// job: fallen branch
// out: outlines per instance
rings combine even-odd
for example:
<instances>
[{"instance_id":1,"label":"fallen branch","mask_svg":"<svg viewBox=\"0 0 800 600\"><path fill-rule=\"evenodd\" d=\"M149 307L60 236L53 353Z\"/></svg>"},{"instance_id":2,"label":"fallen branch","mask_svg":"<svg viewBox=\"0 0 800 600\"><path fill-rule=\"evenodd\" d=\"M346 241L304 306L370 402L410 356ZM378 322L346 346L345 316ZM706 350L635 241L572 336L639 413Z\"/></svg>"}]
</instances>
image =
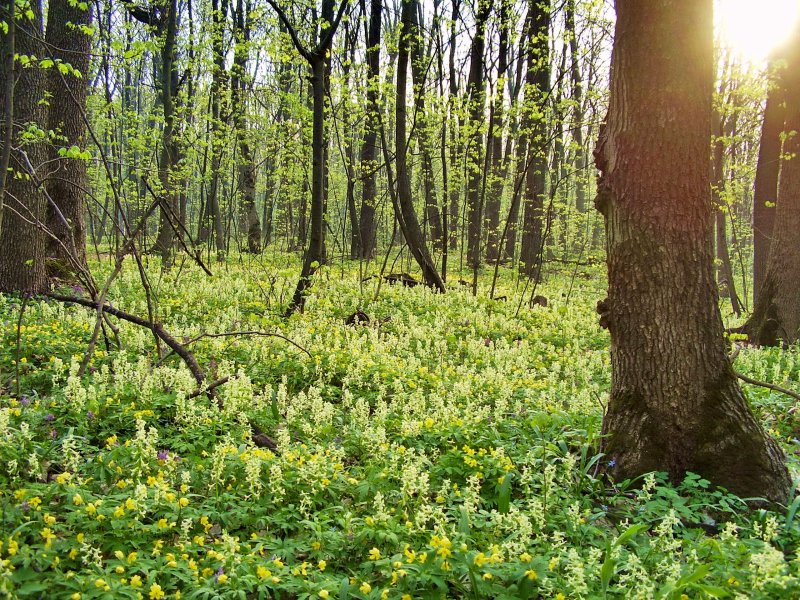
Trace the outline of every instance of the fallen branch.
<instances>
[{"instance_id":1,"label":"fallen branch","mask_svg":"<svg viewBox=\"0 0 800 600\"><path fill-rule=\"evenodd\" d=\"M800 394L786 388L773 384L753 379L738 372L735 372L736 376L743 381L750 384L766 388L786 395L800 401Z\"/></svg>"}]
</instances>

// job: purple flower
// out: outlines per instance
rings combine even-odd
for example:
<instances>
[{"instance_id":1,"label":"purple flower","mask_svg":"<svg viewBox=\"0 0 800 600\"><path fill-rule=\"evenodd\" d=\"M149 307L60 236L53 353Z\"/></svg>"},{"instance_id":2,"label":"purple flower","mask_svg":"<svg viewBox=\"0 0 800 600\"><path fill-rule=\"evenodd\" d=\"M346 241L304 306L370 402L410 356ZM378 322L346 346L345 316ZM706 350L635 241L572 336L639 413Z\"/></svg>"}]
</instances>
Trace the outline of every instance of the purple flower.
<instances>
[{"instance_id":1,"label":"purple flower","mask_svg":"<svg viewBox=\"0 0 800 600\"><path fill-rule=\"evenodd\" d=\"M30 508L28 501L24 501L20 506L20 509L24 512L26 512L31 509Z\"/></svg>"},{"instance_id":2,"label":"purple flower","mask_svg":"<svg viewBox=\"0 0 800 600\"><path fill-rule=\"evenodd\" d=\"M51 413L48 413L44 418L45 421L48 422L52 422L55 420L55 416Z\"/></svg>"},{"instance_id":3,"label":"purple flower","mask_svg":"<svg viewBox=\"0 0 800 600\"><path fill-rule=\"evenodd\" d=\"M617 464L615 459L611 459L613 460L608 461L607 466L610 468L614 468L616 465Z\"/></svg>"},{"instance_id":4,"label":"purple flower","mask_svg":"<svg viewBox=\"0 0 800 600\"><path fill-rule=\"evenodd\" d=\"M157 459L161 461L165 461L169 459L169 454L168 450L163 449L158 451L157 455Z\"/></svg>"},{"instance_id":5,"label":"purple flower","mask_svg":"<svg viewBox=\"0 0 800 600\"><path fill-rule=\"evenodd\" d=\"M25 395L23 395L20 400L20 402L22 405L23 406L29 406L30 404L30 399Z\"/></svg>"},{"instance_id":6,"label":"purple flower","mask_svg":"<svg viewBox=\"0 0 800 600\"><path fill-rule=\"evenodd\" d=\"M216 583L217 582L218 582L220 576L224 574L224 568L222 567L220 567L217 571L214 577Z\"/></svg>"},{"instance_id":7,"label":"purple flower","mask_svg":"<svg viewBox=\"0 0 800 600\"><path fill-rule=\"evenodd\" d=\"M51 430L49 435L52 440L54 440L57 438L57 434L58 435L56 430Z\"/></svg>"},{"instance_id":8,"label":"purple flower","mask_svg":"<svg viewBox=\"0 0 800 600\"><path fill-rule=\"evenodd\" d=\"M83 294L84 290L80 285L73 285L71 288L74 293L77 294Z\"/></svg>"},{"instance_id":9,"label":"purple flower","mask_svg":"<svg viewBox=\"0 0 800 600\"><path fill-rule=\"evenodd\" d=\"M94 415L93 411L89 410L86 415L88 420L93 420L95 417L95 413Z\"/></svg>"}]
</instances>

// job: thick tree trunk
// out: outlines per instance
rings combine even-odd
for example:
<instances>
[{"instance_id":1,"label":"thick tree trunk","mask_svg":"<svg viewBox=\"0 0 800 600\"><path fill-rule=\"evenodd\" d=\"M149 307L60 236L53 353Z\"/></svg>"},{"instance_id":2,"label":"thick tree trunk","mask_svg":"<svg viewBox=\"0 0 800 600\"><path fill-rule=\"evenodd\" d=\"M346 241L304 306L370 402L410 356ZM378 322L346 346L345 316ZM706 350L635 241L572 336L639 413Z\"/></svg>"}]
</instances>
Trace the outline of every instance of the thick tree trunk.
<instances>
[{"instance_id":1,"label":"thick tree trunk","mask_svg":"<svg viewBox=\"0 0 800 600\"><path fill-rule=\"evenodd\" d=\"M547 163L548 148L544 115L550 84L549 35L550 13L549 0L531 0L528 15L527 65L525 95L524 134L529 136L523 219L521 242L520 271L529 277L535 274L542 258L544 203L546 195Z\"/></svg>"},{"instance_id":2,"label":"thick tree trunk","mask_svg":"<svg viewBox=\"0 0 800 600\"><path fill-rule=\"evenodd\" d=\"M13 103L14 124L11 137L14 148L10 150L9 166L14 173L6 179L2 230L0 234L0 292L16 292L39 293L47 291L48 283L45 266L45 240L40 226L45 222L45 199L33 177L25 176L43 164L48 156L45 140L21 143L17 138L31 122L41 124L47 123L46 107L43 101L47 77L47 71L36 67L23 68L18 60L12 72L0 70L0 106L6 106L7 79L14 78ZM33 15L30 19L17 15L15 44L18 55L43 56L41 2L34 1L29 4ZM0 123L0 138L5 139L7 123ZM0 40L6 45L5 33L0 28Z\"/></svg>"},{"instance_id":3,"label":"thick tree trunk","mask_svg":"<svg viewBox=\"0 0 800 600\"><path fill-rule=\"evenodd\" d=\"M785 130L784 123L787 114L784 102L783 61L777 61L771 67L772 75L770 79L762 125L754 188L753 215L753 306L757 306L760 291L765 279L768 259L773 233L778 187L782 141L782 134Z\"/></svg>"},{"instance_id":4,"label":"thick tree trunk","mask_svg":"<svg viewBox=\"0 0 800 600\"><path fill-rule=\"evenodd\" d=\"M376 205L376 179L377 135L380 119L379 111L380 55L381 26L383 5L381 0L372 0L371 3L366 57L367 65L367 87L364 137L360 156L362 179L362 199L359 220L360 258L368 259L373 257L375 252L377 223L375 219Z\"/></svg>"},{"instance_id":5,"label":"thick tree trunk","mask_svg":"<svg viewBox=\"0 0 800 600\"><path fill-rule=\"evenodd\" d=\"M49 128L60 136L59 146L68 149L73 147L84 148L86 140L85 115L91 38L80 29L91 24L91 9L83 10L65 0L51 0L48 7L46 42L53 59L69 64L79 73L79 77L71 73L64 74L56 67L49 71L49 92L57 101L51 103L49 109ZM46 181L47 192L52 203L47 205L47 227L56 239L48 238L47 251L52 274L64 276L86 265L86 236L84 192L88 187L86 161L59 155L57 148L53 148L50 159L53 174Z\"/></svg>"},{"instance_id":6,"label":"thick tree trunk","mask_svg":"<svg viewBox=\"0 0 800 600\"><path fill-rule=\"evenodd\" d=\"M605 452L616 479L626 479L651 471L666 471L674 482L691 470L743 497L760 496L776 502L787 502L791 483L780 448L754 419L731 367L719 309L712 254L713 217L709 165L712 111L713 61L712 0L678 0L642 3L635 0L616 0L617 16L608 117L595 154L601 175L596 206L604 216L607 233L608 298L598 305L602 323L611 332L612 390L604 422Z\"/></svg>"},{"instance_id":7,"label":"thick tree trunk","mask_svg":"<svg viewBox=\"0 0 800 600\"><path fill-rule=\"evenodd\" d=\"M800 339L800 295L796 289L800 279L800 135L786 136L783 146L784 159L781 163L772 242L763 283L751 317L744 328L752 341L761 344L774 345L780 337L785 343L794 343ZM786 112L785 131L800 131L800 37L796 37L788 53L785 74L785 108Z\"/></svg>"}]
</instances>

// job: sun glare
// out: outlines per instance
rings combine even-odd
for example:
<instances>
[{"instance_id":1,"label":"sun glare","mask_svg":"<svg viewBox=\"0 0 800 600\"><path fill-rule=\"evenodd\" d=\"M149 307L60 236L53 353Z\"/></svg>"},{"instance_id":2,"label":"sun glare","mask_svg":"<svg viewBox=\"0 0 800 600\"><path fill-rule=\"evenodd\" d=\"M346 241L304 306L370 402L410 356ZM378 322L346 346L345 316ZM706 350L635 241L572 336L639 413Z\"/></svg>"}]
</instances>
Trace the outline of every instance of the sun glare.
<instances>
[{"instance_id":1,"label":"sun glare","mask_svg":"<svg viewBox=\"0 0 800 600\"><path fill-rule=\"evenodd\" d=\"M744 59L754 62L760 62L768 58L771 51L788 39L800 19L800 0L716 0L716 23L723 46L730 48Z\"/></svg>"}]
</instances>

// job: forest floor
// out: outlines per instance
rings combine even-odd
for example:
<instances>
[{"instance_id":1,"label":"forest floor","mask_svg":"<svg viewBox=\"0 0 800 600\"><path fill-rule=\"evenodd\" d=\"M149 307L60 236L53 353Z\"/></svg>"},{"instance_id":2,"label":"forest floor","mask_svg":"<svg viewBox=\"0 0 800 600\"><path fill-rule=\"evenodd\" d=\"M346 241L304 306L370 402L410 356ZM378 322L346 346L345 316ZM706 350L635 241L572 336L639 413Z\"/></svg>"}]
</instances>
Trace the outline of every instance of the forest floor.
<instances>
[{"instance_id":1,"label":"forest floor","mask_svg":"<svg viewBox=\"0 0 800 600\"><path fill-rule=\"evenodd\" d=\"M152 295L165 330L193 353L208 382L219 382L216 399L199 393L196 378L176 353L157 355L151 331L111 317L120 332L101 336L84 375L78 374L97 314L76 304L0 296L0 595L22 598L669 598L800 598L800 501L775 512L747 510L744 502L692 474L676 487L654 473L636 482L613 482L605 478L600 423L610 384L609 336L598 327L594 306L604 295L603 268L550 274L536 292L549 298L548 307L519 305L520 291L510 272L502 271L496 295L510 300L489 300L491 272L482 274L477 297L458 284L445 295L362 277L357 263L326 268L316 277L303 314L280 318L299 271L296 261L280 255L264 262L242 257L212 268L213 278L188 264L164 274L150 264ZM745 389L759 420L783 444L797 478L800 423L792 399L761 387ZM800 380L800 351L745 348L736 357L736 370L757 379L790 386ZM149 311L138 273L131 263L107 294L114 307L145 318ZM370 317L367 325L346 325L346 319L358 309ZM261 429L275 448L254 445L252 426ZM93 265L100 281L112 268L105 262ZM249 331L228 337L200 335Z\"/></svg>"}]
</instances>

